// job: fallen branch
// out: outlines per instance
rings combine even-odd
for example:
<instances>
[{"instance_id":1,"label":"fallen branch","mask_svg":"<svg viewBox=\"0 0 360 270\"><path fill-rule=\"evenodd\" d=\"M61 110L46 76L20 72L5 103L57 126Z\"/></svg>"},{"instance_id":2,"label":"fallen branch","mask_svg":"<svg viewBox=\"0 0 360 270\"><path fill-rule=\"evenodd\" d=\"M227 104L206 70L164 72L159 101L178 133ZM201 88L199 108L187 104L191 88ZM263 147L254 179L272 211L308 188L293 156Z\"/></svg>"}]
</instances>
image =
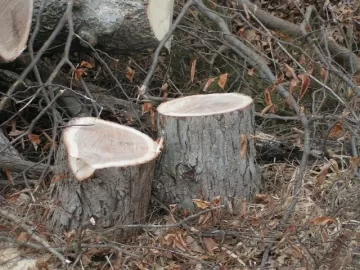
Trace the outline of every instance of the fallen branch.
<instances>
[{"instance_id":1,"label":"fallen branch","mask_svg":"<svg viewBox=\"0 0 360 270\"><path fill-rule=\"evenodd\" d=\"M252 3L248 0L236 0L237 3L244 7L243 13L246 14L246 10L248 10L255 14L260 21L268 28L272 30L280 31L290 36L300 39L302 39L306 37L302 31L300 26L272 15L265 11L264 11L256 5ZM345 65L347 69L351 70L353 67L355 71L360 71L360 60L353 52L346 48L338 44L335 40L328 36L321 36L321 32L317 32L316 35L320 41L326 39L328 46L329 51L336 61L340 63ZM325 47L325 43L322 42L321 45Z\"/></svg>"},{"instance_id":2,"label":"fallen branch","mask_svg":"<svg viewBox=\"0 0 360 270\"><path fill-rule=\"evenodd\" d=\"M20 173L24 173L32 178L37 178L41 176L43 172L47 170L50 171L52 170L52 167L48 167L47 165L41 163L37 163L20 159L19 159L15 156L13 156L1 154L0 157L0 168L9 170L10 171Z\"/></svg>"}]
</instances>

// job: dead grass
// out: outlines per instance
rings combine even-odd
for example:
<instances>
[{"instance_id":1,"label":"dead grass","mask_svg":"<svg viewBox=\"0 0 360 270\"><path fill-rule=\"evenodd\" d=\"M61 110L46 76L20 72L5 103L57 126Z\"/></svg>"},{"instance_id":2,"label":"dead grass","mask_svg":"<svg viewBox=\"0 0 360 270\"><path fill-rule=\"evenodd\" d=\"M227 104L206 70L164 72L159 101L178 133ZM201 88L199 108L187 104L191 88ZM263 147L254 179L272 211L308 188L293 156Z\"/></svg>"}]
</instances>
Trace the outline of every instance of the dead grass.
<instances>
[{"instance_id":1,"label":"dead grass","mask_svg":"<svg viewBox=\"0 0 360 270\"><path fill-rule=\"evenodd\" d=\"M35 228L34 232L48 241L54 249L58 248L69 260L77 263L74 269L255 269L259 267L266 244L274 243L267 266L268 269L360 269L359 257L360 197L360 189L359 178L353 177L349 166L338 170L334 166L330 166L326 174L323 173L324 164L316 162L310 165L301 190L301 196L290 221L280 231L278 227L284 211L288 206L292 197L293 180L298 168L292 164L284 163L267 164L262 166L263 176L266 186L263 194L258 194L253 202L243 202L240 209L233 209L233 213L220 209L197 216L193 220L172 228L158 226L178 223L190 214L173 207L165 214L161 214L158 208L153 207L153 213L149 220L153 227L144 228L140 234L124 239L118 238L118 231L106 232L83 231L81 237L75 232L71 232L64 237L60 235L52 235L45 229L46 205L41 203L33 204L27 189L8 195L7 209L17 209L17 216L21 215L25 223ZM49 251L34 243L33 247L21 247L15 244L27 257L40 258L36 269L61 269L54 256L48 256L44 263L43 258ZM13 223L2 221L2 235L28 243L32 243L29 235ZM201 204L203 210L218 205L218 201ZM33 196L42 196L45 194L33 194Z\"/></svg>"}]
</instances>

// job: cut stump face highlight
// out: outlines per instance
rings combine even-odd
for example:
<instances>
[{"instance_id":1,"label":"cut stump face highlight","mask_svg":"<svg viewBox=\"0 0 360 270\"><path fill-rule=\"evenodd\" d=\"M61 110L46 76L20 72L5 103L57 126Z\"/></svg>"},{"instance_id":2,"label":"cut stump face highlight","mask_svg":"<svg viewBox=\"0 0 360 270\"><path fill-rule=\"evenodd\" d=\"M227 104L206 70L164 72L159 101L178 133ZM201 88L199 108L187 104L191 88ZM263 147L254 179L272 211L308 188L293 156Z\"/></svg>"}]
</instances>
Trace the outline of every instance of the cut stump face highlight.
<instances>
[{"instance_id":1,"label":"cut stump face highlight","mask_svg":"<svg viewBox=\"0 0 360 270\"><path fill-rule=\"evenodd\" d=\"M156 158L158 151L158 145L148 136L132 128L118 124L112 122L90 117L84 117L82 118L77 118L69 122L69 126L64 130L64 141L68 155L69 165L77 180L81 181L90 177L94 174L95 170L112 167L122 167L133 166L145 163Z\"/></svg>"},{"instance_id":2,"label":"cut stump face highlight","mask_svg":"<svg viewBox=\"0 0 360 270\"><path fill-rule=\"evenodd\" d=\"M25 50L30 30L32 20L33 6L33 0L2 0L0 7L0 61L8 62L12 61L20 55L23 50Z\"/></svg>"},{"instance_id":3,"label":"cut stump face highlight","mask_svg":"<svg viewBox=\"0 0 360 270\"><path fill-rule=\"evenodd\" d=\"M222 114L238 110L243 110L247 108L253 101L250 97L241 94L231 93L225 94L218 94L200 95L196 95L180 98L161 104L158 108L158 112L163 115L169 116L180 117L205 116L211 115Z\"/></svg>"}]
</instances>

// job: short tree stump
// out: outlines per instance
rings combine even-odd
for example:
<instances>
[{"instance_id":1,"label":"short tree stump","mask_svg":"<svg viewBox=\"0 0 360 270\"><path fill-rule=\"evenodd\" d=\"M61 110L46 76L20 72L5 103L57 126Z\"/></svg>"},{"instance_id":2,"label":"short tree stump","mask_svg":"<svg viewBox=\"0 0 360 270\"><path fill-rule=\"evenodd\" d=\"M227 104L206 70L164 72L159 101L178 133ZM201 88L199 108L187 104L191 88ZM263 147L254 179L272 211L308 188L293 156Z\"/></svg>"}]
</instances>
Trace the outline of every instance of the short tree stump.
<instances>
[{"instance_id":1,"label":"short tree stump","mask_svg":"<svg viewBox=\"0 0 360 270\"><path fill-rule=\"evenodd\" d=\"M187 208L193 208L192 199L214 200L218 195L227 206L235 207L244 199L251 199L259 190L261 186L261 180L260 171L255 161L254 132L254 110L253 101L250 97L240 94L229 93L223 94L196 95L177 99L161 104L158 108L158 124L159 136L163 136L165 143L163 152L157 167L157 175L153 187L154 193L160 201L166 204L178 203Z\"/></svg>"}]
</instances>

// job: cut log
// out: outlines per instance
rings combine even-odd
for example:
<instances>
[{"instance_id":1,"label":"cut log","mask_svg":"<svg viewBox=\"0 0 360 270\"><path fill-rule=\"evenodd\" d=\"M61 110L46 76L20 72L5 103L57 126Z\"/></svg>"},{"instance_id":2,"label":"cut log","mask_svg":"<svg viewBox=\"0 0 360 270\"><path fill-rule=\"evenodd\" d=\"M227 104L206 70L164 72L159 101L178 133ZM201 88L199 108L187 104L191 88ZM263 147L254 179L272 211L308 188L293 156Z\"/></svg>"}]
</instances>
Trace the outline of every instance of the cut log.
<instances>
[{"instance_id":1,"label":"cut log","mask_svg":"<svg viewBox=\"0 0 360 270\"><path fill-rule=\"evenodd\" d=\"M20 55L22 51L26 48L26 45L30 29L32 18L33 4L33 0L2 0L0 7L0 62L8 62L13 60Z\"/></svg>"},{"instance_id":2,"label":"cut log","mask_svg":"<svg viewBox=\"0 0 360 270\"><path fill-rule=\"evenodd\" d=\"M261 184L260 170L255 162L254 133L254 112L253 101L250 97L240 94L231 93L225 94L196 95L177 99L161 104L158 108L158 124L159 134L164 135L165 143L164 150L158 166L156 180L153 185L154 193L160 201L166 204L180 203L184 208L193 209L192 199L214 200L218 195L226 205L235 207L239 205L242 199L251 199L254 194L259 191Z\"/></svg>"},{"instance_id":3,"label":"cut log","mask_svg":"<svg viewBox=\"0 0 360 270\"><path fill-rule=\"evenodd\" d=\"M170 28L172 21L174 0L79 0L74 3L73 15L75 32L82 38L88 42L93 46L97 45L102 50L112 53L126 53L156 48L156 47ZM62 16L66 8L67 0L48 0L45 5L40 32L36 41L42 44L48 38ZM35 0L35 6L34 18L37 14L42 0ZM57 43L63 43L66 37L66 33L64 32L56 40ZM170 49L170 40L165 47Z\"/></svg>"},{"instance_id":4,"label":"cut log","mask_svg":"<svg viewBox=\"0 0 360 270\"><path fill-rule=\"evenodd\" d=\"M71 120L62 137L64 142L60 147L57 156L57 165L54 179L59 179L53 185L51 194L55 209L50 221L50 226L56 232L68 231L82 226L97 229L109 228L116 224L131 224L143 221L146 216L151 192L151 186L154 174L155 160L159 153L159 143L154 142L150 137L134 129L111 122L89 117L84 117ZM95 219L95 226L89 223L90 218Z\"/></svg>"}]
</instances>

